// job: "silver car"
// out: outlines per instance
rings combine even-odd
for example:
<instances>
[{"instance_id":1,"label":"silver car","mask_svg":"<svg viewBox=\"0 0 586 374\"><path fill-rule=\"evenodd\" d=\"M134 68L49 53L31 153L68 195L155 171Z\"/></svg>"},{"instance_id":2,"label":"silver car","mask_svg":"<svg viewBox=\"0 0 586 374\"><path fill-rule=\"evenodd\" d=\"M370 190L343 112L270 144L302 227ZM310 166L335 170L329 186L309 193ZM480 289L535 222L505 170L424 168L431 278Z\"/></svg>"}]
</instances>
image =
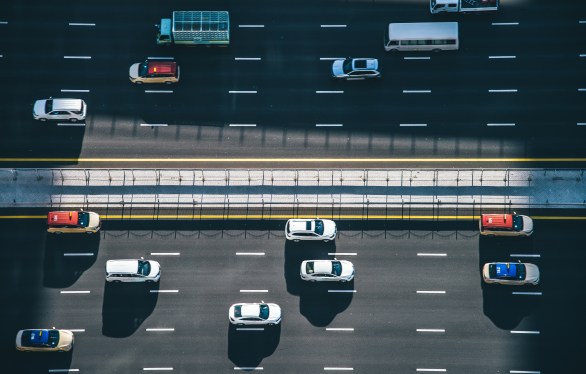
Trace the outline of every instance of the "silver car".
<instances>
[{"instance_id":1,"label":"silver car","mask_svg":"<svg viewBox=\"0 0 586 374\"><path fill-rule=\"evenodd\" d=\"M333 60L332 71L332 76L337 79L356 80L361 80L375 78L380 78L381 76L378 59L370 58L348 58L344 59Z\"/></svg>"},{"instance_id":2,"label":"silver car","mask_svg":"<svg viewBox=\"0 0 586 374\"><path fill-rule=\"evenodd\" d=\"M355 272L353 264L349 261L343 260L338 260L306 260L301 263L300 274L302 280L313 282L326 281L349 282L354 278Z\"/></svg>"},{"instance_id":3,"label":"silver car","mask_svg":"<svg viewBox=\"0 0 586 374\"><path fill-rule=\"evenodd\" d=\"M337 233L337 228L335 222L331 220L318 218L316 219L291 219L287 221L285 229L285 235L287 239L297 242L301 240L321 240L326 242L335 240Z\"/></svg>"},{"instance_id":4,"label":"silver car","mask_svg":"<svg viewBox=\"0 0 586 374\"><path fill-rule=\"evenodd\" d=\"M281 321L281 309L278 304L260 302L262 303L237 303L230 306L229 311L229 320L232 325L278 325Z\"/></svg>"},{"instance_id":5,"label":"silver car","mask_svg":"<svg viewBox=\"0 0 586 374\"><path fill-rule=\"evenodd\" d=\"M86 119L87 107L85 101L78 99L54 98L48 98L50 99L38 100L34 103L33 112L33 118L40 121L55 120L65 120L73 122L82 121Z\"/></svg>"},{"instance_id":6,"label":"silver car","mask_svg":"<svg viewBox=\"0 0 586 374\"><path fill-rule=\"evenodd\" d=\"M518 263L498 262L493 263L488 263L484 264L482 274L484 282L490 284L517 285L537 285L540 280L540 272L538 266L534 264L517 262Z\"/></svg>"}]
</instances>

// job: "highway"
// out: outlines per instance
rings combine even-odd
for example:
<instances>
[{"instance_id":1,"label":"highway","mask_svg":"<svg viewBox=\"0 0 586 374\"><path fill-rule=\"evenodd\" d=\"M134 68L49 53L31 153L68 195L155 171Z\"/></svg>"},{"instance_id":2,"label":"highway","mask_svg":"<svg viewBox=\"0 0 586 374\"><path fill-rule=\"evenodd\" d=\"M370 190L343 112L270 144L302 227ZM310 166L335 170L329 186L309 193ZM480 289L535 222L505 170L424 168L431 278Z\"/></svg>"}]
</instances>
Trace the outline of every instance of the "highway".
<instances>
[{"instance_id":1,"label":"highway","mask_svg":"<svg viewBox=\"0 0 586 374\"><path fill-rule=\"evenodd\" d=\"M203 221L170 229L147 222L137 226L123 221L107 221L99 236L47 236L43 220L17 220L1 224L3 299L2 318L6 323L2 335L3 369L11 372L44 373L67 369L82 373L181 372L231 372L245 368L277 373L338 372L351 370L357 373L413 373L431 369L453 373L525 373L576 372L580 367L580 354L585 351L581 265L585 259L581 237L582 222L539 220L532 238L480 238L472 220L447 225L432 222L413 224L411 229L396 228L394 221L366 224L353 221L342 221L336 243L286 243L282 229L284 221L215 223ZM16 353L13 339L18 329L50 326L76 330L75 348L71 354L44 355ZM283 309L282 327L263 331L229 331L227 308L234 302L261 300L278 303ZM144 257L162 263L162 280L156 287L104 284L104 267L107 259ZM542 283L536 287L486 287L481 284L480 267L486 262L503 260L533 262L542 268ZM356 280L345 286L300 283L298 266L303 259L334 258L351 260L356 268Z\"/></svg>"},{"instance_id":2,"label":"highway","mask_svg":"<svg viewBox=\"0 0 586 374\"><path fill-rule=\"evenodd\" d=\"M230 10L233 42L226 48L157 47L154 24L174 10L193 8L190 2L150 5L137 13L135 2L121 1L112 4L90 1L81 3L11 2L0 18L0 68L6 88L0 93L4 132L0 140L1 166L134 167L261 167L298 167L301 162L315 167L340 167L350 163L355 167L441 167L481 165L487 167L580 167L585 164L583 145L586 117L585 51L586 3L571 1L530 3L504 1L500 12L490 15L430 15L427 1L298 1L291 2L253 1L200 1L200 8ZM441 53L385 53L381 41L388 22L459 21L461 50ZM88 103L88 117L82 127L61 126L33 121L31 111L34 100L51 97L81 97ZM135 86L128 81L128 66L149 57L175 57L181 68L181 82L170 87L161 85ZM331 59L348 56L373 57L381 61L383 78L376 82L334 82L330 76Z\"/></svg>"}]
</instances>

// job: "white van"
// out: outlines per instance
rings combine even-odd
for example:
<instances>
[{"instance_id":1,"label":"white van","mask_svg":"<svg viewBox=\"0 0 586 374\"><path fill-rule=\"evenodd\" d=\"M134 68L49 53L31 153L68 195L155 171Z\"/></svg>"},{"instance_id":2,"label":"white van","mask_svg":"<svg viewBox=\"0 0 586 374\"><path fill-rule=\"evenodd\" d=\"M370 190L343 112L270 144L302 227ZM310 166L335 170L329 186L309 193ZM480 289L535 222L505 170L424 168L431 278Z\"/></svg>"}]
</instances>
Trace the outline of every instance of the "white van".
<instances>
[{"instance_id":1,"label":"white van","mask_svg":"<svg viewBox=\"0 0 586 374\"><path fill-rule=\"evenodd\" d=\"M428 51L457 50L459 47L458 22L431 22L429 23L390 23L385 33L384 44L385 51Z\"/></svg>"}]
</instances>

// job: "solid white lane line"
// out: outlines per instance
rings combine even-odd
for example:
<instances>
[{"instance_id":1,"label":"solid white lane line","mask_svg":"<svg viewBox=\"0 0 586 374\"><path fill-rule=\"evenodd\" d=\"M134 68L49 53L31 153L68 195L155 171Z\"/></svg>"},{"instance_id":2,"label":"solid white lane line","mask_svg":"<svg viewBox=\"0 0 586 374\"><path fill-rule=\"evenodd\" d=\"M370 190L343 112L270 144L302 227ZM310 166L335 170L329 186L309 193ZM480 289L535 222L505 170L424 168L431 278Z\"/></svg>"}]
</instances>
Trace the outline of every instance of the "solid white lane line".
<instances>
[{"instance_id":1,"label":"solid white lane line","mask_svg":"<svg viewBox=\"0 0 586 374\"><path fill-rule=\"evenodd\" d=\"M417 290L416 293L419 294L446 294L446 291L442 290Z\"/></svg>"},{"instance_id":2,"label":"solid white lane line","mask_svg":"<svg viewBox=\"0 0 586 374\"><path fill-rule=\"evenodd\" d=\"M537 335L540 334L540 331L518 330L511 330L510 333L513 334L533 334Z\"/></svg>"},{"instance_id":3,"label":"solid white lane line","mask_svg":"<svg viewBox=\"0 0 586 374\"><path fill-rule=\"evenodd\" d=\"M428 257L447 257L447 253L417 253L417 256Z\"/></svg>"},{"instance_id":4,"label":"solid white lane line","mask_svg":"<svg viewBox=\"0 0 586 374\"><path fill-rule=\"evenodd\" d=\"M238 61L261 61L261 58L259 57L235 57L235 60Z\"/></svg>"},{"instance_id":5,"label":"solid white lane line","mask_svg":"<svg viewBox=\"0 0 586 374\"><path fill-rule=\"evenodd\" d=\"M263 367L234 367L234 370L237 371L244 371L259 370L263 370Z\"/></svg>"},{"instance_id":6,"label":"solid white lane line","mask_svg":"<svg viewBox=\"0 0 586 374\"><path fill-rule=\"evenodd\" d=\"M347 253L339 252L341 253L333 252L329 252L328 255L333 256L339 255L352 256L357 256L357 253L353 252L355 253L345 252Z\"/></svg>"},{"instance_id":7,"label":"solid white lane line","mask_svg":"<svg viewBox=\"0 0 586 374\"><path fill-rule=\"evenodd\" d=\"M60 291L61 294L88 294L91 292L88 290L85 290L81 291Z\"/></svg>"},{"instance_id":8,"label":"solid white lane line","mask_svg":"<svg viewBox=\"0 0 586 374\"><path fill-rule=\"evenodd\" d=\"M146 123L142 123L141 122L140 127L166 127L169 125L167 124L152 124Z\"/></svg>"},{"instance_id":9,"label":"solid white lane line","mask_svg":"<svg viewBox=\"0 0 586 374\"><path fill-rule=\"evenodd\" d=\"M338 331L349 332L353 332L354 330L354 328L327 328L324 330L329 331Z\"/></svg>"},{"instance_id":10,"label":"solid white lane line","mask_svg":"<svg viewBox=\"0 0 586 374\"><path fill-rule=\"evenodd\" d=\"M66 257L85 256L94 256L94 253L65 253L63 255Z\"/></svg>"},{"instance_id":11,"label":"solid white lane line","mask_svg":"<svg viewBox=\"0 0 586 374\"><path fill-rule=\"evenodd\" d=\"M330 91L324 91L318 90L317 89L316 94L342 94L345 92L343 91L338 90Z\"/></svg>"},{"instance_id":12,"label":"solid white lane line","mask_svg":"<svg viewBox=\"0 0 586 374\"><path fill-rule=\"evenodd\" d=\"M404 57L404 60L429 60L432 58L430 57Z\"/></svg>"},{"instance_id":13,"label":"solid white lane line","mask_svg":"<svg viewBox=\"0 0 586 374\"><path fill-rule=\"evenodd\" d=\"M87 331L84 329L67 329L67 328L65 329L73 332L80 333Z\"/></svg>"},{"instance_id":14,"label":"solid white lane line","mask_svg":"<svg viewBox=\"0 0 586 374\"><path fill-rule=\"evenodd\" d=\"M316 127L343 127L343 124L315 124Z\"/></svg>"},{"instance_id":15,"label":"solid white lane line","mask_svg":"<svg viewBox=\"0 0 586 374\"><path fill-rule=\"evenodd\" d=\"M348 25L340 24L334 24L326 25L328 24L323 24L319 26L322 28L346 28L347 26Z\"/></svg>"},{"instance_id":16,"label":"solid white lane line","mask_svg":"<svg viewBox=\"0 0 586 374\"><path fill-rule=\"evenodd\" d=\"M431 90L403 90L403 93L431 93Z\"/></svg>"},{"instance_id":17,"label":"solid white lane line","mask_svg":"<svg viewBox=\"0 0 586 374\"><path fill-rule=\"evenodd\" d=\"M51 373L58 373L75 372L79 372L79 369L49 369L48 372Z\"/></svg>"},{"instance_id":18,"label":"solid white lane line","mask_svg":"<svg viewBox=\"0 0 586 374\"><path fill-rule=\"evenodd\" d=\"M356 290L328 290L328 293L355 293L358 291Z\"/></svg>"},{"instance_id":19,"label":"solid white lane line","mask_svg":"<svg viewBox=\"0 0 586 374\"><path fill-rule=\"evenodd\" d=\"M180 254L180 252L151 252L150 255L155 256L179 256Z\"/></svg>"},{"instance_id":20,"label":"solid white lane line","mask_svg":"<svg viewBox=\"0 0 586 374\"><path fill-rule=\"evenodd\" d=\"M495 127L502 126L514 126L517 124L513 123L487 123L487 126Z\"/></svg>"},{"instance_id":21,"label":"solid white lane line","mask_svg":"<svg viewBox=\"0 0 586 374\"><path fill-rule=\"evenodd\" d=\"M173 90L145 90L145 93L162 93L166 94L173 93Z\"/></svg>"},{"instance_id":22,"label":"solid white lane line","mask_svg":"<svg viewBox=\"0 0 586 374\"><path fill-rule=\"evenodd\" d=\"M71 22L70 21L69 26L85 26L94 27L97 25L94 23L77 23Z\"/></svg>"},{"instance_id":23,"label":"solid white lane line","mask_svg":"<svg viewBox=\"0 0 586 374\"><path fill-rule=\"evenodd\" d=\"M515 26L519 25L519 22L493 22L492 25L495 26Z\"/></svg>"},{"instance_id":24,"label":"solid white lane line","mask_svg":"<svg viewBox=\"0 0 586 374\"><path fill-rule=\"evenodd\" d=\"M91 91L88 89L62 89L59 91L63 92L67 92L82 93L88 93Z\"/></svg>"},{"instance_id":25,"label":"solid white lane line","mask_svg":"<svg viewBox=\"0 0 586 374\"><path fill-rule=\"evenodd\" d=\"M57 126L70 127L83 127L87 125L83 122L67 122L65 123L57 123Z\"/></svg>"},{"instance_id":26,"label":"solid white lane line","mask_svg":"<svg viewBox=\"0 0 586 374\"><path fill-rule=\"evenodd\" d=\"M421 124L416 123L410 124L402 123L401 122L400 127L427 127L427 124L419 123Z\"/></svg>"},{"instance_id":27,"label":"solid white lane line","mask_svg":"<svg viewBox=\"0 0 586 374\"><path fill-rule=\"evenodd\" d=\"M148 59L157 60L174 60L174 57L162 56L150 56L146 58Z\"/></svg>"},{"instance_id":28,"label":"solid white lane line","mask_svg":"<svg viewBox=\"0 0 586 374\"><path fill-rule=\"evenodd\" d=\"M150 293L177 293L180 291L178 290L150 290Z\"/></svg>"},{"instance_id":29,"label":"solid white lane line","mask_svg":"<svg viewBox=\"0 0 586 374\"><path fill-rule=\"evenodd\" d=\"M516 89L489 89L488 92L491 93L503 93L518 92L518 90Z\"/></svg>"},{"instance_id":30,"label":"solid white lane line","mask_svg":"<svg viewBox=\"0 0 586 374\"><path fill-rule=\"evenodd\" d=\"M446 369L442 369L426 368L417 368L416 371L419 372L444 372L448 371Z\"/></svg>"},{"instance_id":31,"label":"solid white lane line","mask_svg":"<svg viewBox=\"0 0 586 374\"><path fill-rule=\"evenodd\" d=\"M541 296L542 294L542 292L512 292L513 295L522 295L537 296Z\"/></svg>"},{"instance_id":32,"label":"solid white lane line","mask_svg":"<svg viewBox=\"0 0 586 374\"><path fill-rule=\"evenodd\" d=\"M264 256L265 254L265 252L236 252L236 255L239 256Z\"/></svg>"},{"instance_id":33,"label":"solid white lane line","mask_svg":"<svg viewBox=\"0 0 586 374\"><path fill-rule=\"evenodd\" d=\"M353 371L353 368L351 367L324 367L324 371Z\"/></svg>"},{"instance_id":34,"label":"solid white lane line","mask_svg":"<svg viewBox=\"0 0 586 374\"><path fill-rule=\"evenodd\" d=\"M256 127L256 124L229 124L229 127Z\"/></svg>"},{"instance_id":35,"label":"solid white lane line","mask_svg":"<svg viewBox=\"0 0 586 374\"><path fill-rule=\"evenodd\" d=\"M230 90L229 93L234 94L256 94L257 92L256 90L252 90L246 91L247 90L242 91L234 90Z\"/></svg>"},{"instance_id":36,"label":"solid white lane line","mask_svg":"<svg viewBox=\"0 0 586 374\"><path fill-rule=\"evenodd\" d=\"M246 25L247 24L243 25L239 25L238 27L243 28L264 28L265 26L261 24L256 25L254 24Z\"/></svg>"},{"instance_id":37,"label":"solid white lane line","mask_svg":"<svg viewBox=\"0 0 586 374\"><path fill-rule=\"evenodd\" d=\"M173 367L146 367L148 368L143 368L143 371L173 371Z\"/></svg>"},{"instance_id":38,"label":"solid white lane line","mask_svg":"<svg viewBox=\"0 0 586 374\"><path fill-rule=\"evenodd\" d=\"M510 254L510 257L533 257L537 258L541 257L540 254Z\"/></svg>"},{"instance_id":39,"label":"solid white lane line","mask_svg":"<svg viewBox=\"0 0 586 374\"><path fill-rule=\"evenodd\" d=\"M509 373L514 374L539 374L542 372L538 371L532 371L514 370L510 370Z\"/></svg>"},{"instance_id":40,"label":"solid white lane line","mask_svg":"<svg viewBox=\"0 0 586 374\"><path fill-rule=\"evenodd\" d=\"M322 57L321 56L320 61L326 61L339 60L344 59L344 57Z\"/></svg>"},{"instance_id":41,"label":"solid white lane line","mask_svg":"<svg viewBox=\"0 0 586 374\"><path fill-rule=\"evenodd\" d=\"M172 332L176 330L173 328L146 328L146 331L149 332Z\"/></svg>"},{"instance_id":42,"label":"solid white lane line","mask_svg":"<svg viewBox=\"0 0 586 374\"><path fill-rule=\"evenodd\" d=\"M236 328L237 331L264 331L264 328L244 328L240 327L242 328Z\"/></svg>"},{"instance_id":43,"label":"solid white lane line","mask_svg":"<svg viewBox=\"0 0 586 374\"><path fill-rule=\"evenodd\" d=\"M445 333L445 329L416 329L417 332L428 332L441 333Z\"/></svg>"},{"instance_id":44,"label":"solid white lane line","mask_svg":"<svg viewBox=\"0 0 586 374\"><path fill-rule=\"evenodd\" d=\"M64 56L64 59L91 59L91 56Z\"/></svg>"},{"instance_id":45,"label":"solid white lane line","mask_svg":"<svg viewBox=\"0 0 586 374\"><path fill-rule=\"evenodd\" d=\"M266 293L270 292L268 290L264 290L258 289L257 290L251 289L241 289L240 292L243 293Z\"/></svg>"},{"instance_id":46,"label":"solid white lane line","mask_svg":"<svg viewBox=\"0 0 586 374\"><path fill-rule=\"evenodd\" d=\"M503 55L501 56L490 56L487 58L492 59L516 59L516 56L514 55Z\"/></svg>"}]
</instances>

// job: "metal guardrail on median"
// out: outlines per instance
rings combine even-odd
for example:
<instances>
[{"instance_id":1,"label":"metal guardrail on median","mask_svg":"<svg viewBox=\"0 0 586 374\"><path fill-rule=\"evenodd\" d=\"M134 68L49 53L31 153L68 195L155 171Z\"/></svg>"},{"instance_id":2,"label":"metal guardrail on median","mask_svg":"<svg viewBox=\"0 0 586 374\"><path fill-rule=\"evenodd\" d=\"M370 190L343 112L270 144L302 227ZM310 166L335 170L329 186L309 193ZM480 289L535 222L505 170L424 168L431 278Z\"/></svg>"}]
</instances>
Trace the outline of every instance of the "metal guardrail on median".
<instances>
[{"instance_id":1,"label":"metal guardrail on median","mask_svg":"<svg viewBox=\"0 0 586 374\"><path fill-rule=\"evenodd\" d=\"M228 217L271 219L311 216L329 217L392 218L411 217L415 211L420 217L440 217L445 214L477 217L483 210L502 211L549 208L572 209L586 207L586 188L583 169L341 169L172 169L0 169L0 208L22 208L26 207L55 209L83 207L118 216L165 217L219 218Z\"/></svg>"}]
</instances>

